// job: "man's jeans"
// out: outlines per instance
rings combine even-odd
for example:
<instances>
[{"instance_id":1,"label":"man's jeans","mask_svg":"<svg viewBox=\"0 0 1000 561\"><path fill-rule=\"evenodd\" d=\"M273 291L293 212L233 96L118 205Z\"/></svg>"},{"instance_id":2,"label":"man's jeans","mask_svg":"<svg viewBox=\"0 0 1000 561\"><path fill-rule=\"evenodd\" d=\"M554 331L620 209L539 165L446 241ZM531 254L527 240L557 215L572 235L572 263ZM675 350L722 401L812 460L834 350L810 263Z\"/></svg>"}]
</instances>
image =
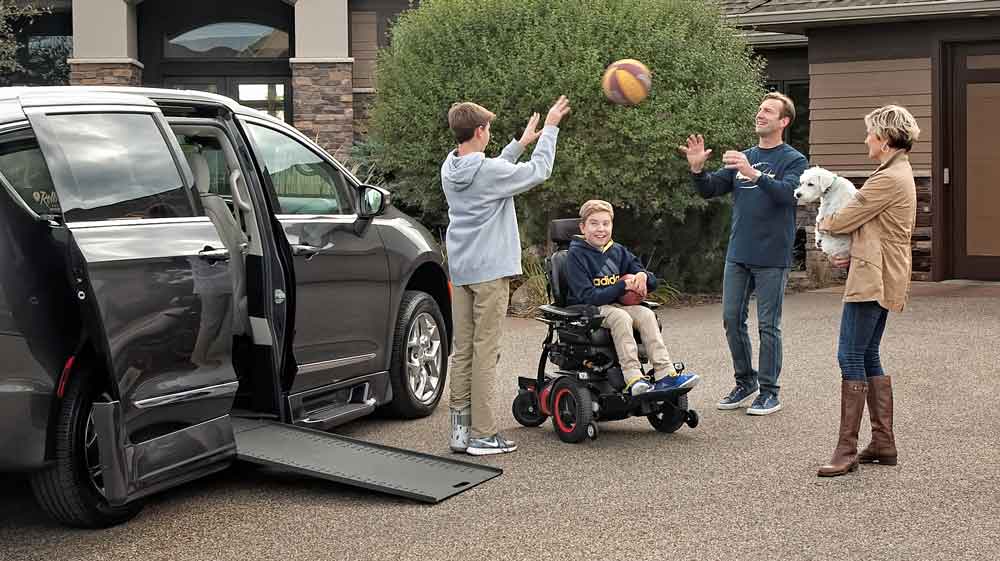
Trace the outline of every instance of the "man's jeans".
<instances>
[{"instance_id":1,"label":"man's jeans","mask_svg":"<svg viewBox=\"0 0 1000 561\"><path fill-rule=\"evenodd\" d=\"M880 360L880 344L885 327L888 311L876 301L846 302L843 307L838 352L838 360L844 381L865 381L867 377L880 376L884 374Z\"/></svg>"},{"instance_id":2,"label":"man's jeans","mask_svg":"<svg viewBox=\"0 0 1000 561\"><path fill-rule=\"evenodd\" d=\"M754 388L759 384L761 392L777 396L780 387L778 381L782 364L782 344L780 327L784 293L790 268L750 266L726 261L723 284L724 326L732 358L737 383L746 388ZM751 344L746 325L751 295L755 291L757 296L758 327L760 336L759 373L753 369Z\"/></svg>"}]
</instances>

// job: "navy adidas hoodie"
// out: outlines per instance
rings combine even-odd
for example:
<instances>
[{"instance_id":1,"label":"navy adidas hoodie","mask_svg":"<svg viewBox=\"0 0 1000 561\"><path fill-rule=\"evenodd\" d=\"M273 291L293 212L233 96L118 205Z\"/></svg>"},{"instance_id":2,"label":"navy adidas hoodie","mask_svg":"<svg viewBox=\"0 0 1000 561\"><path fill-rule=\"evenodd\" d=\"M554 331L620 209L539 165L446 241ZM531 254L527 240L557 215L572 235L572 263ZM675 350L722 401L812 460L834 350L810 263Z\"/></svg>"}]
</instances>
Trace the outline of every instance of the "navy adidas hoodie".
<instances>
[{"instance_id":1,"label":"navy adidas hoodie","mask_svg":"<svg viewBox=\"0 0 1000 561\"><path fill-rule=\"evenodd\" d=\"M568 253L567 271L569 290L567 305L588 304L598 306L612 304L625 294L625 281L620 278L624 275L645 272L647 276L647 287L650 292L656 289L657 279L653 274L643 268L638 258L622 245L611 241L603 248L594 247L587 242L580 235L571 241Z\"/></svg>"}]
</instances>

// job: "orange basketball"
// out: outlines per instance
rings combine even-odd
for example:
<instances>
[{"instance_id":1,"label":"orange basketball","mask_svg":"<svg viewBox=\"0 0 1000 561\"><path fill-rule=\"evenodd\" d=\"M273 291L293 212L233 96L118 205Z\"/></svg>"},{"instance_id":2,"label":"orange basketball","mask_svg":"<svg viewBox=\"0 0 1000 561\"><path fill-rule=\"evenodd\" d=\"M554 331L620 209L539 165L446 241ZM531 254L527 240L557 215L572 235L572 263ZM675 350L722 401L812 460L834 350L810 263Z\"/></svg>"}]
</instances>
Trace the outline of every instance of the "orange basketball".
<instances>
[{"instance_id":1,"label":"orange basketball","mask_svg":"<svg viewBox=\"0 0 1000 561\"><path fill-rule=\"evenodd\" d=\"M651 71L642 63L633 59L622 59L611 64L606 70L602 79L602 88L607 98L615 104L624 105L635 105L643 101L649 94L651 87Z\"/></svg>"}]
</instances>

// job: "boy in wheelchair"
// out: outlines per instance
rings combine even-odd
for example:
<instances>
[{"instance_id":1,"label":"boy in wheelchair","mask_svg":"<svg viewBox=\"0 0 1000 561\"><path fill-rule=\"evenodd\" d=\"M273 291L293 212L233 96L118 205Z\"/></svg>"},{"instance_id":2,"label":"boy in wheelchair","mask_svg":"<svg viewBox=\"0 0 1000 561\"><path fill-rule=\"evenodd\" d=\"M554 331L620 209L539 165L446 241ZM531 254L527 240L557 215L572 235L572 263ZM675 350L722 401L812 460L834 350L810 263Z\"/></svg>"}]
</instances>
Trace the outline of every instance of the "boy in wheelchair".
<instances>
[{"instance_id":1,"label":"boy in wheelchair","mask_svg":"<svg viewBox=\"0 0 1000 561\"><path fill-rule=\"evenodd\" d=\"M570 242L567 267L567 305L596 305L604 318L602 325L610 331L626 385L624 390L635 396L651 390L669 390L694 387L699 381L698 375L678 373L663 341L658 321L653 310L640 303L646 294L656 288L657 281L654 275L644 269L638 259L629 250L612 240L614 211L610 203L602 200L589 200L580 209L580 230L582 234ZM639 347L634 334L637 329L653 368L653 381L648 380L641 369Z\"/></svg>"}]
</instances>

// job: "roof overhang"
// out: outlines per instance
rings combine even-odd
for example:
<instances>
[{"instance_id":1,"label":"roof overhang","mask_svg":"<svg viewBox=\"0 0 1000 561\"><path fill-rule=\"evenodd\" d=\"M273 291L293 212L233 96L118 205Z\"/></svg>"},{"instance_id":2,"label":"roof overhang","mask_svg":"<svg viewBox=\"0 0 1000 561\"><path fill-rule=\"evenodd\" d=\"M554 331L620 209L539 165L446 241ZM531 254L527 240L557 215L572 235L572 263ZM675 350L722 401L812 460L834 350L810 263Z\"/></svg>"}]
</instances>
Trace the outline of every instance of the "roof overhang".
<instances>
[{"instance_id":1,"label":"roof overhang","mask_svg":"<svg viewBox=\"0 0 1000 561\"><path fill-rule=\"evenodd\" d=\"M760 31L804 35L808 28L840 26L895 21L905 21L962 17L977 17L1000 16L1000 0L940 0L936 1L916 1L886 5L833 7L752 13L730 14L725 17L730 23L741 28L750 28Z\"/></svg>"}]
</instances>

